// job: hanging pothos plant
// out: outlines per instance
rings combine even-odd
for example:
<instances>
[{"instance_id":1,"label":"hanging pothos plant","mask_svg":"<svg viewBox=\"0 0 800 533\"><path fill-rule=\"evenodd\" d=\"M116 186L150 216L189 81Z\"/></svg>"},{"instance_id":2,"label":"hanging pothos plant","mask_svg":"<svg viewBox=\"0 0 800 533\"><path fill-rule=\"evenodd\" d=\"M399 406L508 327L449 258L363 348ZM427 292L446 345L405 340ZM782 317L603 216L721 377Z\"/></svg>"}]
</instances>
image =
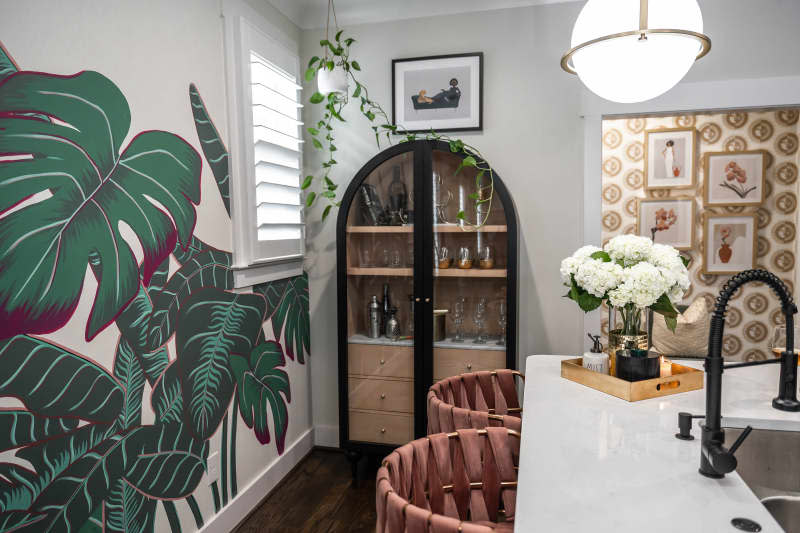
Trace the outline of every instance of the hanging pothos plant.
<instances>
[{"instance_id":1,"label":"hanging pothos plant","mask_svg":"<svg viewBox=\"0 0 800 533\"><path fill-rule=\"evenodd\" d=\"M309 61L305 75L306 82L321 77L325 78L322 84L332 86L338 81L342 86L325 94L315 91L309 99L310 103L324 106L323 118L307 129L314 147L325 153L320 176L307 175L302 184L303 191L310 189L315 180L322 183L319 192L312 190L306 195L306 207L310 208L320 196L329 201L322 214L322 221L326 219L333 207L339 207L340 203L336 198L337 184L330 179L330 173L337 163L335 153L338 149L334 137L335 125L339 122L346 122L342 113L352 98L359 106L360 112L369 121L379 149L383 136L391 146L394 134L399 136L399 142L409 142L421 139L447 142L451 152L463 156L455 174L467 167L475 167L476 192L469 195L477 207L485 203L487 208L479 210L483 218L473 223L467 220L463 209L456 214L466 228L475 229L484 225L489 216L494 193L494 172L478 149L460 139L440 134L433 129L423 134L411 133L394 125L381 105L370 97L367 87L358 78L356 74L362 70L357 60L351 58L351 47L357 40L346 36L335 21L335 9L333 13L336 30L333 40L329 38L330 14L333 7L332 0L329 0L329 16L326 38L320 41L321 56L313 56ZM479 195L477 191L488 191L488 194Z\"/></svg>"}]
</instances>

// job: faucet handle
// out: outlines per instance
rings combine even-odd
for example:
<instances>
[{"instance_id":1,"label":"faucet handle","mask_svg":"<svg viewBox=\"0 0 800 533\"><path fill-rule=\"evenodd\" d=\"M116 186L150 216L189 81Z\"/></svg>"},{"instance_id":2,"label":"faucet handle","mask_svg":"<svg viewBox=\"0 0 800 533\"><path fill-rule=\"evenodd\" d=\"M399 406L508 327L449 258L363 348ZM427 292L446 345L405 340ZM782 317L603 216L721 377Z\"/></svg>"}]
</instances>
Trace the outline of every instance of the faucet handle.
<instances>
[{"instance_id":1,"label":"faucet handle","mask_svg":"<svg viewBox=\"0 0 800 533\"><path fill-rule=\"evenodd\" d=\"M748 425L743 431L730 448L728 452L732 455L735 453L744 441L749 435L752 431L753 427Z\"/></svg>"},{"instance_id":2,"label":"faucet handle","mask_svg":"<svg viewBox=\"0 0 800 533\"><path fill-rule=\"evenodd\" d=\"M714 443L708 446L707 450L703 450L707 455L709 461L714 471L721 475L727 474L733 471L737 468L738 464L735 453L753 429L751 426L747 426L729 449L726 450L720 443Z\"/></svg>"}]
</instances>

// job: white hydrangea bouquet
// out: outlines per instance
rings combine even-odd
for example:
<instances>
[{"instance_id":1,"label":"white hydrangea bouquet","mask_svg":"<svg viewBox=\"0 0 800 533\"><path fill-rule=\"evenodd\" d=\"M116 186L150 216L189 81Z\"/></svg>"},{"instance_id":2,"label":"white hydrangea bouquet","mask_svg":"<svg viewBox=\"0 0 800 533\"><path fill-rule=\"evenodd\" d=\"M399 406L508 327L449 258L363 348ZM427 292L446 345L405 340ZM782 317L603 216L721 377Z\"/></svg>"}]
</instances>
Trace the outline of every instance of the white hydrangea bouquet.
<instances>
[{"instance_id":1,"label":"white hydrangea bouquet","mask_svg":"<svg viewBox=\"0 0 800 533\"><path fill-rule=\"evenodd\" d=\"M656 313L663 315L668 327L674 332L677 324L677 313L674 304L681 300L690 285L687 267L688 261L673 247L661 244L654 244L650 238L632 235L621 235L611 239L603 249L595 246L584 246L562 261L560 269L563 283L570 289L566 296L575 301L585 313L598 308L605 301L620 313L623 321L623 335L638 335L641 322L641 311L648 307Z\"/></svg>"}]
</instances>

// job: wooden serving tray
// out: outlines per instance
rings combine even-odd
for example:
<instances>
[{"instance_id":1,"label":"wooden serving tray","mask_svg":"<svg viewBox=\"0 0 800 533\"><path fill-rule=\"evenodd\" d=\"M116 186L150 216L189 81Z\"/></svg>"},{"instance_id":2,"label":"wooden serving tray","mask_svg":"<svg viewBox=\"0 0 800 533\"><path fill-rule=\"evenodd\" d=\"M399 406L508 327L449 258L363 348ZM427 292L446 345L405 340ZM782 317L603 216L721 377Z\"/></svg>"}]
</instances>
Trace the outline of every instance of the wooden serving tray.
<instances>
[{"instance_id":1,"label":"wooden serving tray","mask_svg":"<svg viewBox=\"0 0 800 533\"><path fill-rule=\"evenodd\" d=\"M627 401L632 402L690 391L702 389L704 380L704 371L674 363L671 364L671 375L662 375L662 377L635 382L629 382L610 375L592 371L582 367L582 358L566 359L561 362L561 377Z\"/></svg>"}]
</instances>

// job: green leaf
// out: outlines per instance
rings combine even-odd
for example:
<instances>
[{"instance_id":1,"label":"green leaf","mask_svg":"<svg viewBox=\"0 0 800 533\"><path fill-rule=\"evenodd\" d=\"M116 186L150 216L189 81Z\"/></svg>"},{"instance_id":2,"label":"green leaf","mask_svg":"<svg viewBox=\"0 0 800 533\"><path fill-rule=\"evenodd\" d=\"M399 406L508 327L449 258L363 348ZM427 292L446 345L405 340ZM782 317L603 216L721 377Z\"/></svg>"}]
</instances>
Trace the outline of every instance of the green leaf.
<instances>
[{"instance_id":1,"label":"green leaf","mask_svg":"<svg viewBox=\"0 0 800 533\"><path fill-rule=\"evenodd\" d=\"M324 39L319 41L320 46L325 47L329 45L330 45L330 41L326 39Z\"/></svg>"},{"instance_id":2,"label":"green leaf","mask_svg":"<svg viewBox=\"0 0 800 533\"><path fill-rule=\"evenodd\" d=\"M314 177L311 175L307 175L309 176L306 176L301 186L301 189L304 190L308 188L312 183Z\"/></svg>"},{"instance_id":3,"label":"green leaf","mask_svg":"<svg viewBox=\"0 0 800 533\"><path fill-rule=\"evenodd\" d=\"M665 323L670 330L674 333L675 333L677 325L677 317L673 317L665 316L664 315Z\"/></svg>"},{"instance_id":4,"label":"green leaf","mask_svg":"<svg viewBox=\"0 0 800 533\"><path fill-rule=\"evenodd\" d=\"M359 71L361 70L359 63L356 61L351 61L351 66L352 66L354 70Z\"/></svg>"},{"instance_id":5,"label":"green leaf","mask_svg":"<svg viewBox=\"0 0 800 533\"><path fill-rule=\"evenodd\" d=\"M304 75L305 80L311 82L309 81L313 80L316 75L317 69L313 67L309 67L306 71Z\"/></svg>"},{"instance_id":6,"label":"green leaf","mask_svg":"<svg viewBox=\"0 0 800 533\"><path fill-rule=\"evenodd\" d=\"M0 43L0 82L4 81L7 78L18 71L18 68L13 59L10 55L4 48Z\"/></svg>"},{"instance_id":7,"label":"green leaf","mask_svg":"<svg viewBox=\"0 0 800 533\"><path fill-rule=\"evenodd\" d=\"M4 451L35 443L55 436L64 434L76 428L79 420L72 418L41 417L25 410L8 409L0 411L0 451Z\"/></svg>"},{"instance_id":8,"label":"green leaf","mask_svg":"<svg viewBox=\"0 0 800 533\"><path fill-rule=\"evenodd\" d=\"M688 268L689 265L692 259L681 254L679 256L684 266Z\"/></svg>"},{"instance_id":9,"label":"green leaf","mask_svg":"<svg viewBox=\"0 0 800 533\"><path fill-rule=\"evenodd\" d=\"M354 91L352 95L354 98L358 98L360 96L362 89L360 83L358 83L356 84L356 88Z\"/></svg>"},{"instance_id":10,"label":"green leaf","mask_svg":"<svg viewBox=\"0 0 800 533\"><path fill-rule=\"evenodd\" d=\"M123 407L124 392L115 379L101 366L76 354L42 340L24 336L16 336L0 342L0 396L15 396L32 412L41 416L73 417L89 421L113 423Z\"/></svg>"},{"instance_id":11,"label":"green leaf","mask_svg":"<svg viewBox=\"0 0 800 533\"><path fill-rule=\"evenodd\" d=\"M158 346L150 348L148 343L149 325L149 318L153 311L153 306L152 302L163 288L159 286L167 273L169 264L167 259L166 264L159 268L158 275L159 283L154 283L156 276L152 278L149 286L140 285L140 289L136 296L117 318L116 322L127 350L131 351L138 360L148 382L152 385L166 366L169 359L166 347Z\"/></svg>"},{"instance_id":12,"label":"green leaf","mask_svg":"<svg viewBox=\"0 0 800 533\"><path fill-rule=\"evenodd\" d=\"M663 293L659 298L651 307L651 310L655 313L660 314L664 316L667 327L674 332L677 325L677 320L678 312L674 307L667 294Z\"/></svg>"},{"instance_id":13,"label":"green leaf","mask_svg":"<svg viewBox=\"0 0 800 533\"><path fill-rule=\"evenodd\" d=\"M138 446L138 434L136 430L124 435L118 434L103 441L72 463L45 488L32 504L31 510L49 513L47 518L36 524L36 530L43 533L70 531L73 525L83 524L100 505L111 489L111 484L122 476L127 467L131 455L127 453Z\"/></svg>"},{"instance_id":14,"label":"green leaf","mask_svg":"<svg viewBox=\"0 0 800 533\"><path fill-rule=\"evenodd\" d=\"M309 127L307 130L311 135L316 136L319 134L319 130L317 128Z\"/></svg>"},{"instance_id":15,"label":"green leaf","mask_svg":"<svg viewBox=\"0 0 800 533\"><path fill-rule=\"evenodd\" d=\"M262 296L255 294L236 294L213 288L206 288L195 291L182 305L177 320L176 346L183 393L186 399L184 407L184 420L192 434L201 440L208 439L216 430L224 415L233 392L233 383L228 362L231 353L249 353L263 323L266 303Z\"/></svg>"},{"instance_id":16,"label":"green leaf","mask_svg":"<svg viewBox=\"0 0 800 533\"><path fill-rule=\"evenodd\" d=\"M101 516L102 520L100 531L107 533L150 533L154 531L154 524L157 500L150 498L138 491L121 478L111 484L111 488L104 502Z\"/></svg>"},{"instance_id":17,"label":"green leaf","mask_svg":"<svg viewBox=\"0 0 800 533\"><path fill-rule=\"evenodd\" d=\"M322 144L318 139L314 138L312 138L312 143L315 148L319 149L323 149L323 145Z\"/></svg>"},{"instance_id":18,"label":"green leaf","mask_svg":"<svg viewBox=\"0 0 800 533\"><path fill-rule=\"evenodd\" d=\"M169 424L141 427L139 431L140 445L130 460L130 465L124 475L124 479L137 490L152 498L165 499L183 498L192 493L198 485L205 471L209 450L209 441L195 439L185 428L183 424Z\"/></svg>"},{"instance_id":19,"label":"green leaf","mask_svg":"<svg viewBox=\"0 0 800 533\"><path fill-rule=\"evenodd\" d=\"M313 191L311 191L306 198L306 207L310 208L313 204L316 198L316 193Z\"/></svg>"},{"instance_id":20,"label":"green leaf","mask_svg":"<svg viewBox=\"0 0 800 533\"><path fill-rule=\"evenodd\" d=\"M333 182L328 176L325 176L324 179L325 186L330 190L336 190L339 186Z\"/></svg>"},{"instance_id":21,"label":"green leaf","mask_svg":"<svg viewBox=\"0 0 800 533\"><path fill-rule=\"evenodd\" d=\"M286 354L292 361L296 358L299 363L305 363L304 354L310 354L310 325L308 279L307 272L301 275L260 285L254 287L254 291L264 295L267 301L268 315L271 319L274 336L278 341L283 340L283 344L286 348Z\"/></svg>"},{"instance_id":22,"label":"green leaf","mask_svg":"<svg viewBox=\"0 0 800 533\"><path fill-rule=\"evenodd\" d=\"M312 56L307 65L307 67L310 67L320 60L320 58L319 57L315 55L316 56Z\"/></svg>"},{"instance_id":23,"label":"green leaf","mask_svg":"<svg viewBox=\"0 0 800 533\"><path fill-rule=\"evenodd\" d=\"M455 172L456 176L464 167L474 167L478 164L473 156L465 156L460 163Z\"/></svg>"},{"instance_id":24,"label":"green leaf","mask_svg":"<svg viewBox=\"0 0 800 533\"><path fill-rule=\"evenodd\" d=\"M458 212L456 216L459 220L465 220L465 214L463 210L462 210Z\"/></svg>"},{"instance_id":25,"label":"green leaf","mask_svg":"<svg viewBox=\"0 0 800 533\"><path fill-rule=\"evenodd\" d=\"M349 47L351 45L357 40L353 38L347 38L345 41L345 45Z\"/></svg>"},{"instance_id":26,"label":"green leaf","mask_svg":"<svg viewBox=\"0 0 800 533\"><path fill-rule=\"evenodd\" d=\"M125 397L123 407L117 419L117 425L120 430L127 430L141 424L142 406L142 401L145 379L140 362L130 345L122 336L117 346L113 367L113 373L125 391Z\"/></svg>"},{"instance_id":27,"label":"green leaf","mask_svg":"<svg viewBox=\"0 0 800 533\"><path fill-rule=\"evenodd\" d=\"M335 67L335 65L333 61L329 60L326 64L326 66L329 71L333 71Z\"/></svg>"},{"instance_id":28,"label":"green leaf","mask_svg":"<svg viewBox=\"0 0 800 533\"><path fill-rule=\"evenodd\" d=\"M195 291L208 287L226 290L233 288L232 254L211 248L194 257L182 266L170 279L164 288L153 297L153 313L149 315L148 330L148 349L154 350L166 343L175 331L177 317L182 305Z\"/></svg>"},{"instance_id":29,"label":"green leaf","mask_svg":"<svg viewBox=\"0 0 800 533\"><path fill-rule=\"evenodd\" d=\"M323 221L328 217L332 207L331 205L327 205L323 211L321 219Z\"/></svg>"},{"instance_id":30,"label":"green leaf","mask_svg":"<svg viewBox=\"0 0 800 533\"><path fill-rule=\"evenodd\" d=\"M323 197L331 199L335 198L336 195L334 191L328 190L327 190L320 193Z\"/></svg>"},{"instance_id":31,"label":"green leaf","mask_svg":"<svg viewBox=\"0 0 800 533\"><path fill-rule=\"evenodd\" d=\"M612 260L610 256L607 252L600 250L602 251L596 251L589 256L593 259L597 260L601 260L604 262L611 262Z\"/></svg>"},{"instance_id":32,"label":"green leaf","mask_svg":"<svg viewBox=\"0 0 800 533\"><path fill-rule=\"evenodd\" d=\"M152 407L157 423L164 424L181 421L183 410L183 399L180 380L180 369L177 361L173 361L167 368L154 387L151 397L151 401Z\"/></svg>"},{"instance_id":33,"label":"green leaf","mask_svg":"<svg viewBox=\"0 0 800 533\"><path fill-rule=\"evenodd\" d=\"M98 285L85 333L86 341L94 338L138 292L139 264L119 230L123 220L134 232L143 251L142 276L145 282L174 248L175 241L188 242L195 223L195 206L200 200L200 157L188 143L176 135L161 131L146 131L135 136L121 154L122 142L129 135L130 113L125 97L111 81L96 72L86 71L74 76L58 76L22 71L0 83L0 153L28 155L29 159L0 161L0 213L38 193L50 191L51 197L25 206L3 217L0 233L0 339L20 333L46 333L62 328L73 314L82 292L87 259L93 252L102 259ZM33 120L19 113L35 113L58 117L58 121Z\"/></svg>"},{"instance_id":34,"label":"green leaf","mask_svg":"<svg viewBox=\"0 0 800 533\"><path fill-rule=\"evenodd\" d=\"M373 112L369 111L368 110L365 114L367 118L371 121L372 121L375 119L375 115Z\"/></svg>"},{"instance_id":35,"label":"green leaf","mask_svg":"<svg viewBox=\"0 0 800 533\"><path fill-rule=\"evenodd\" d=\"M281 345L273 341L268 341L253 349L249 356L235 355L231 357L231 364L237 384L239 412L247 426L254 429L255 434L260 443L265 444L271 442L268 427L268 408L270 411L276 438L276 444L279 455L283 453L288 424L288 412L286 404L291 401L290 385L288 375L281 367L286 365Z\"/></svg>"},{"instance_id":36,"label":"green leaf","mask_svg":"<svg viewBox=\"0 0 800 533\"><path fill-rule=\"evenodd\" d=\"M202 150L214 177L228 215L230 215L229 169L229 155L213 122L209 116L204 103L195 85L190 83L190 100L195 126Z\"/></svg>"},{"instance_id":37,"label":"green leaf","mask_svg":"<svg viewBox=\"0 0 800 533\"><path fill-rule=\"evenodd\" d=\"M335 36L335 40L338 41L340 40L340 37L343 32L343 30L339 30L336 34Z\"/></svg>"},{"instance_id":38,"label":"green leaf","mask_svg":"<svg viewBox=\"0 0 800 533\"><path fill-rule=\"evenodd\" d=\"M310 103L314 104L318 104L325 100L325 98L322 94L318 92L314 92L310 98L309 99Z\"/></svg>"},{"instance_id":39,"label":"green leaf","mask_svg":"<svg viewBox=\"0 0 800 533\"><path fill-rule=\"evenodd\" d=\"M47 514L43 513L33 513L25 511L9 511L0 513L0 532L32 531L36 531L43 519L47 518Z\"/></svg>"},{"instance_id":40,"label":"green leaf","mask_svg":"<svg viewBox=\"0 0 800 533\"><path fill-rule=\"evenodd\" d=\"M591 294L578 286L573 275L571 278L571 283L570 292L568 293L568 297L575 301L584 312L587 313L596 309L602 304L602 299Z\"/></svg>"}]
</instances>

